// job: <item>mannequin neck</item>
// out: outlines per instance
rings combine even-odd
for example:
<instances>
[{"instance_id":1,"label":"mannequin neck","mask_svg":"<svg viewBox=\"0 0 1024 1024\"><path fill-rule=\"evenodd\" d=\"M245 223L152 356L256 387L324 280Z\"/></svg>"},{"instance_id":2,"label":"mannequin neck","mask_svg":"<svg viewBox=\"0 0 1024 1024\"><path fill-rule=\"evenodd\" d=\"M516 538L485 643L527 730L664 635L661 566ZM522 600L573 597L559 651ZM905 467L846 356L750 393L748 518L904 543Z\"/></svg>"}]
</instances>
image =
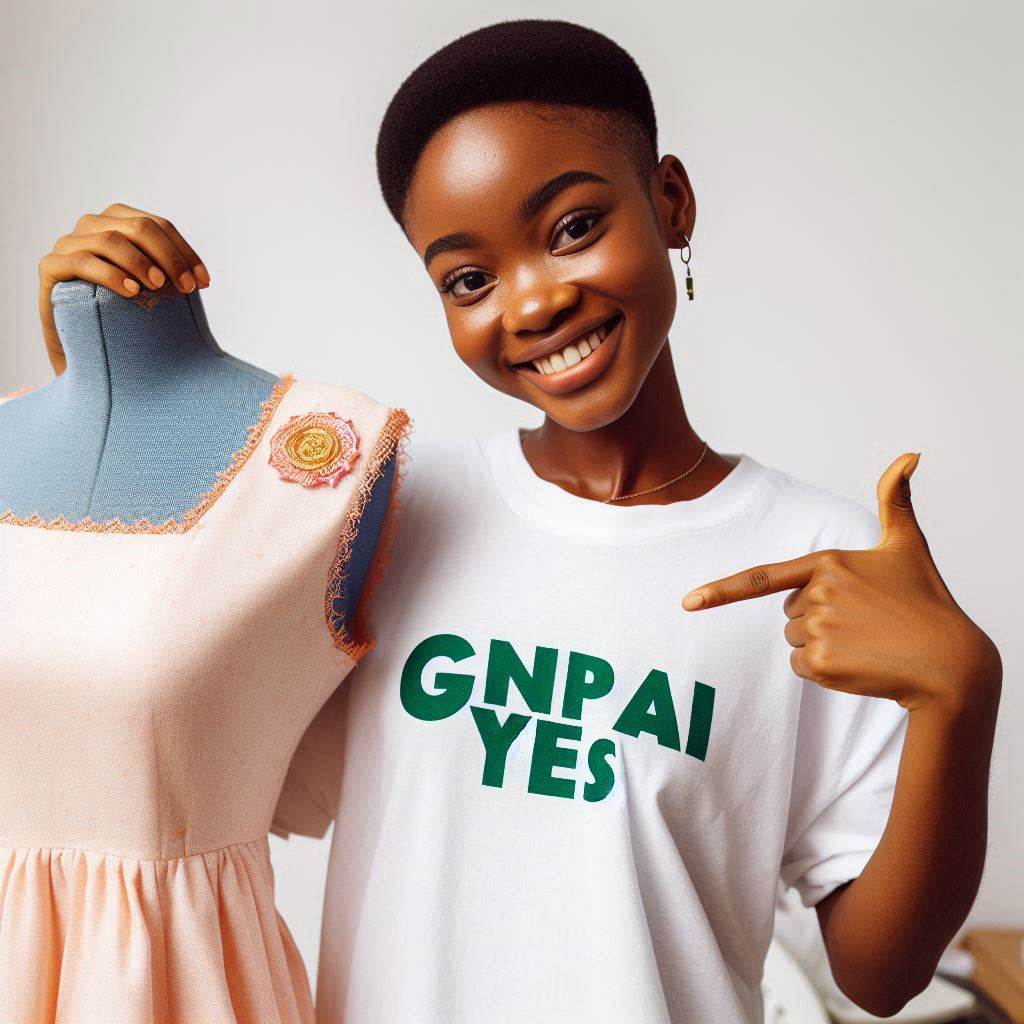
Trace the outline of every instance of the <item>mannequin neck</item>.
<instances>
[{"instance_id":1,"label":"mannequin neck","mask_svg":"<svg viewBox=\"0 0 1024 1024\"><path fill-rule=\"evenodd\" d=\"M181 295L169 284L157 292L147 292L129 301L106 288L79 281L58 283L53 292L55 322L67 357L67 368L62 378L67 389L114 402L120 394L130 395L134 404L145 402L156 391L165 397L176 389L175 383L191 378L204 364L218 362L225 356L210 332L199 294ZM101 390L95 386L100 383L107 385Z\"/></svg>"},{"instance_id":2,"label":"mannequin neck","mask_svg":"<svg viewBox=\"0 0 1024 1024\"><path fill-rule=\"evenodd\" d=\"M59 283L53 290L55 322L68 359L64 373L44 387L0 406L0 511L54 518L135 521L144 517L154 523L181 517L207 493L241 447L279 380L277 376L224 353L211 335L198 293L182 296L173 287L127 300L106 288L78 280Z\"/></svg>"}]
</instances>

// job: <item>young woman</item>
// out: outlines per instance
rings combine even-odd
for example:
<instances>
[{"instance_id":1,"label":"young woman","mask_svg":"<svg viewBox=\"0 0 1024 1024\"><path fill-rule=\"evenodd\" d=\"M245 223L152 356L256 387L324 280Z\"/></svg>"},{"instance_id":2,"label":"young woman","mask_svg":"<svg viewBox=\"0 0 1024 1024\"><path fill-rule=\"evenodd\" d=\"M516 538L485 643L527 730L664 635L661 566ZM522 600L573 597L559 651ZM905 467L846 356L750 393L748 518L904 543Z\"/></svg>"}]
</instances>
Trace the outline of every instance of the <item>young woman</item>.
<instances>
[{"instance_id":1,"label":"young woman","mask_svg":"<svg viewBox=\"0 0 1024 1024\"><path fill-rule=\"evenodd\" d=\"M837 983L861 1007L888 1016L924 987L975 897L985 854L987 776L1002 673L993 643L959 608L943 583L912 512L908 482L919 457L899 456L878 481L879 517L740 453L716 453L688 421L667 341L677 302L671 254L688 254L696 223L694 191L678 158L658 155L654 110L644 78L628 54L601 34L561 21L502 22L460 38L429 58L400 87L381 125L377 161L385 200L439 291L456 352L485 383L543 411L541 427L455 444L413 447L391 570L376 594L379 645L344 692L343 772L324 923L318 1013L324 1022L760 1021L760 981L779 875L816 909ZM145 281L153 265L177 274L162 253L131 233L116 248L93 236L61 244L93 253L99 262L73 270ZM195 262L188 244L169 231L173 249ZM115 225L123 207L88 227Z\"/></svg>"}]
</instances>

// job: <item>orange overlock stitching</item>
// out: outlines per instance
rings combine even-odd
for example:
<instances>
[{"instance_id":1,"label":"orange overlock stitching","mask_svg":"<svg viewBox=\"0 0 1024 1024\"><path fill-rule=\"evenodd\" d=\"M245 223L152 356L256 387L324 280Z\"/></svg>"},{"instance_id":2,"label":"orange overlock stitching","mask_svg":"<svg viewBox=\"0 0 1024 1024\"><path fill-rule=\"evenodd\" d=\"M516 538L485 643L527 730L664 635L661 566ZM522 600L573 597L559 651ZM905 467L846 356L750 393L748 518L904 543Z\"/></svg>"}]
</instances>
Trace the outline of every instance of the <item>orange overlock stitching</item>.
<instances>
[{"instance_id":1,"label":"orange overlock stitching","mask_svg":"<svg viewBox=\"0 0 1024 1024\"><path fill-rule=\"evenodd\" d=\"M340 533L335 557L331 567L325 599L325 620L336 646L357 662L376 645L376 639L366 636L366 621L370 598L383 573L394 534L400 503L398 493L405 474L407 458L406 448L413 423L403 408L391 408L373 450L369 465L360 482ZM332 624L332 607L334 599L343 597L349 557L361 517L369 500L375 482L382 477L382 466L392 452L396 453L396 466L385 521L367 580L361 593L352 631L360 639L353 639Z\"/></svg>"},{"instance_id":2,"label":"orange overlock stitching","mask_svg":"<svg viewBox=\"0 0 1024 1024\"><path fill-rule=\"evenodd\" d=\"M199 504L185 514L181 521L170 519L161 524L152 524L146 517L134 523L124 524L119 518L98 523L88 517L76 522L69 522L62 514L49 521L37 514L22 519L9 510L0 515L0 524L6 524L55 530L119 534L183 534L192 528L220 497L233 478L246 463L260 442L278 406L295 379L291 374L284 374L261 405L261 414L257 422L248 428L247 442L235 452L227 469L217 473L217 483L201 497Z\"/></svg>"}]
</instances>

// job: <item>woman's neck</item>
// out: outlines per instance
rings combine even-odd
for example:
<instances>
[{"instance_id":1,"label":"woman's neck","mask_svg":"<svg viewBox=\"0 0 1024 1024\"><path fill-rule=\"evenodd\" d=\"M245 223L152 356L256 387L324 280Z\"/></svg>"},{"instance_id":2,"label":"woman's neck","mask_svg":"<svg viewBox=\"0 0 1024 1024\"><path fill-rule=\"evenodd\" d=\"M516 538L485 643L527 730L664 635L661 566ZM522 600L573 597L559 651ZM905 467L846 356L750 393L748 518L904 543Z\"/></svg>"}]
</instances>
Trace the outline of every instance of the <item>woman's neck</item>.
<instances>
[{"instance_id":1,"label":"woman's neck","mask_svg":"<svg viewBox=\"0 0 1024 1024\"><path fill-rule=\"evenodd\" d=\"M656 487L686 471L700 459L704 444L688 420L667 340L632 405L620 418L603 427L588 431L569 430L548 417L540 427L523 435L522 450L537 475L581 497L597 500ZM697 469L676 483L644 496L615 504L662 504L693 498L709 491L731 471L733 464L709 448Z\"/></svg>"}]
</instances>

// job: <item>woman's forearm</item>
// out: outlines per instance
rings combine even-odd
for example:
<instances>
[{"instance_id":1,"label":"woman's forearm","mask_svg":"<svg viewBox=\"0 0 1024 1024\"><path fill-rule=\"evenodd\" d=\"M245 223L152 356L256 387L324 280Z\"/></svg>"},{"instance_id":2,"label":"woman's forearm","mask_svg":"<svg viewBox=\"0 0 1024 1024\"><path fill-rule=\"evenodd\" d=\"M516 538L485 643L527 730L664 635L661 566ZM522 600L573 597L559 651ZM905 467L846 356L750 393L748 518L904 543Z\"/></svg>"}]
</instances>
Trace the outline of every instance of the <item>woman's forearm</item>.
<instances>
[{"instance_id":1,"label":"woman's forearm","mask_svg":"<svg viewBox=\"0 0 1024 1024\"><path fill-rule=\"evenodd\" d=\"M930 982L939 958L965 919L978 891L986 853L988 781L1002 673L994 665L965 685L956 706L923 705L909 712L908 725L889 819L881 841L860 876L847 886L822 918L822 930L836 982L847 995L864 1008L881 1015L895 1012Z\"/></svg>"}]
</instances>

